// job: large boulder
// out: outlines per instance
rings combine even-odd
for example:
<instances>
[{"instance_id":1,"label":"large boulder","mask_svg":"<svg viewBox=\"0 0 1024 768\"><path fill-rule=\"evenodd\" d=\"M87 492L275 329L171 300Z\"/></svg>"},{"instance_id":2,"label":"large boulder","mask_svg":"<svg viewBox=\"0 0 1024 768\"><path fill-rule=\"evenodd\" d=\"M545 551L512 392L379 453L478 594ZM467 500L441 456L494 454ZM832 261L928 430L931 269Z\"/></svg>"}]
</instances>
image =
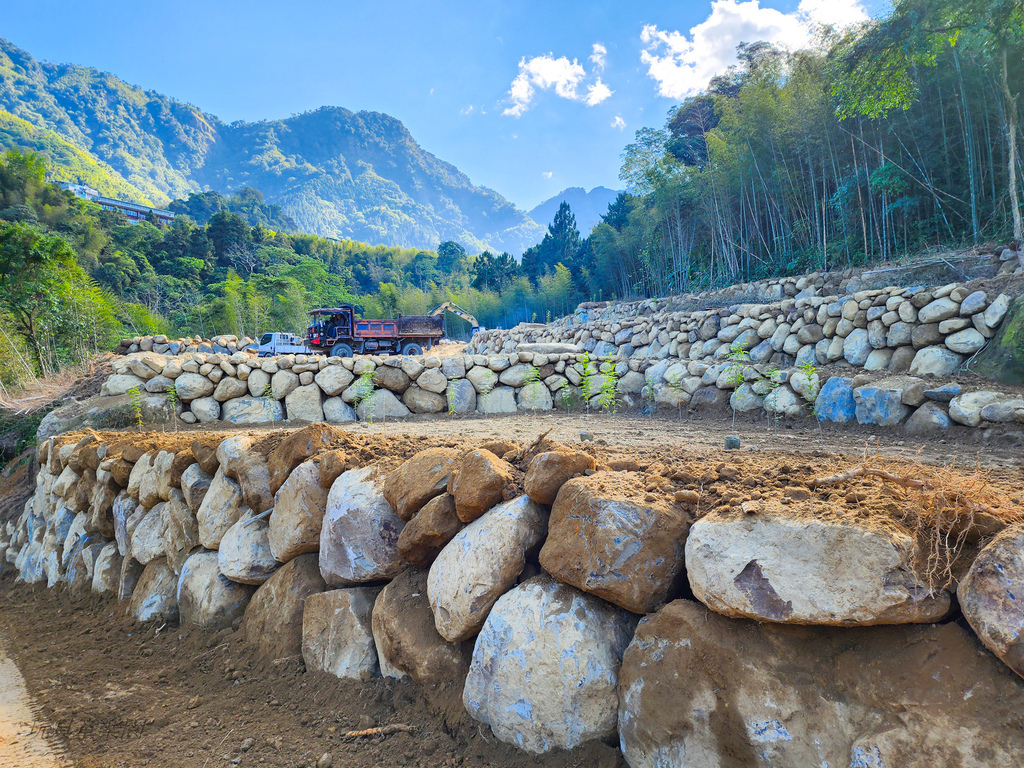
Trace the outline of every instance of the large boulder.
<instances>
[{"instance_id":1,"label":"large boulder","mask_svg":"<svg viewBox=\"0 0 1024 768\"><path fill-rule=\"evenodd\" d=\"M175 379L175 388L178 399L184 402L189 402L195 399L210 396L215 391L215 385L210 379L197 373L183 373Z\"/></svg>"},{"instance_id":2,"label":"large boulder","mask_svg":"<svg viewBox=\"0 0 1024 768\"><path fill-rule=\"evenodd\" d=\"M547 514L545 508L527 496L521 496L493 508L461 530L441 552L430 567L427 584L428 596L438 633L447 640L455 642L469 639L478 632L495 602L514 585L525 565L527 553L542 541L546 532Z\"/></svg>"},{"instance_id":3,"label":"large boulder","mask_svg":"<svg viewBox=\"0 0 1024 768\"><path fill-rule=\"evenodd\" d=\"M174 489L168 502L162 506L164 515L163 528L164 553L171 568L176 574L180 574L182 565L194 549L199 546L199 538L198 521L186 502L182 490Z\"/></svg>"},{"instance_id":4,"label":"large boulder","mask_svg":"<svg viewBox=\"0 0 1024 768\"><path fill-rule=\"evenodd\" d=\"M139 504L125 490L118 494L112 506L114 519L115 537L119 552L123 557L129 553L131 545L131 538L137 525L145 515L147 510Z\"/></svg>"},{"instance_id":5,"label":"large boulder","mask_svg":"<svg viewBox=\"0 0 1024 768\"><path fill-rule=\"evenodd\" d=\"M689 516L678 506L663 498L648 502L642 478L632 472L599 472L593 475L570 480L562 486L552 508L548 537L540 553L540 563L547 572L556 578L635 613L650 613L674 597L683 576L685 544L690 523Z\"/></svg>"},{"instance_id":6,"label":"large boulder","mask_svg":"<svg viewBox=\"0 0 1024 768\"><path fill-rule=\"evenodd\" d=\"M486 414L516 413L518 409L513 388L505 386L499 386L492 390L477 395L476 409L479 413Z\"/></svg>"},{"instance_id":7,"label":"large boulder","mask_svg":"<svg viewBox=\"0 0 1024 768\"><path fill-rule=\"evenodd\" d=\"M269 482L270 492L275 495L291 474L293 470L312 456L329 447L335 435L335 431L329 426L317 423L307 426L292 433L273 449L267 458L267 465L270 473Z\"/></svg>"},{"instance_id":8,"label":"large boulder","mask_svg":"<svg viewBox=\"0 0 1024 768\"><path fill-rule=\"evenodd\" d=\"M443 395L432 392L415 385L406 389L402 397L402 402L409 408L412 413L425 414L438 413L447 408L447 400Z\"/></svg>"},{"instance_id":9,"label":"large boulder","mask_svg":"<svg viewBox=\"0 0 1024 768\"><path fill-rule=\"evenodd\" d=\"M857 407L852 386L852 378L835 376L828 379L822 387L815 402L815 413L819 419L839 423L847 423L855 420Z\"/></svg>"},{"instance_id":10,"label":"large boulder","mask_svg":"<svg viewBox=\"0 0 1024 768\"><path fill-rule=\"evenodd\" d=\"M165 553L164 531L166 520L164 512L167 503L161 502L149 510L136 526L131 536L130 555L145 566L157 558L163 558Z\"/></svg>"},{"instance_id":11,"label":"large boulder","mask_svg":"<svg viewBox=\"0 0 1024 768\"><path fill-rule=\"evenodd\" d=\"M756 515L713 512L692 525L686 544L686 565L691 588L696 599L723 615L792 624L860 625L936 622L949 614L951 599L947 589L933 588L910 568L918 549L913 532L866 525L854 519L808 519L764 513Z\"/></svg>"},{"instance_id":12,"label":"large boulder","mask_svg":"<svg viewBox=\"0 0 1024 768\"><path fill-rule=\"evenodd\" d=\"M954 421L960 424L973 427L980 426L982 419L981 411L984 407L1002 400L1010 399L1007 395L994 391L977 391L960 395L952 398L949 404L949 417Z\"/></svg>"},{"instance_id":13,"label":"large boulder","mask_svg":"<svg viewBox=\"0 0 1024 768\"><path fill-rule=\"evenodd\" d=\"M934 345L922 348L916 353L910 367L910 374L916 376L929 375L944 376L951 375L959 369L964 360L963 356L943 346Z\"/></svg>"},{"instance_id":14,"label":"large boulder","mask_svg":"<svg viewBox=\"0 0 1024 768\"><path fill-rule=\"evenodd\" d=\"M532 499L540 504L549 505L553 504L560 488L567 481L588 471L596 469L596 460L589 454L564 447L559 447L554 450L536 455L530 462L524 483L525 493Z\"/></svg>"},{"instance_id":15,"label":"large boulder","mask_svg":"<svg viewBox=\"0 0 1024 768\"><path fill-rule=\"evenodd\" d=\"M557 748L570 749L587 741L615 737L618 701L617 684L622 655L633 633L635 617L583 592L544 576L526 581L500 598L492 609L475 644L472 661L463 693L464 706L473 718L490 726L497 738L532 753L543 753Z\"/></svg>"},{"instance_id":16,"label":"large boulder","mask_svg":"<svg viewBox=\"0 0 1024 768\"><path fill-rule=\"evenodd\" d=\"M241 584L259 585L265 582L281 565L272 554L268 538L269 523L266 519L244 515L222 537L218 551L220 572L226 577Z\"/></svg>"},{"instance_id":17,"label":"large boulder","mask_svg":"<svg viewBox=\"0 0 1024 768\"><path fill-rule=\"evenodd\" d=\"M213 479L213 475L205 472L200 464L196 463L188 467L182 474L180 484L185 501L192 514L196 514L208 490Z\"/></svg>"},{"instance_id":18,"label":"large boulder","mask_svg":"<svg viewBox=\"0 0 1024 768\"><path fill-rule=\"evenodd\" d=\"M401 531L397 544L399 553L405 561L419 568L428 568L440 552L464 526L457 516L453 497L446 493L429 501Z\"/></svg>"},{"instance_id":19,"label":"large boulder","mask_svg":"<svg viewBox=\"0 0 1024 768\"><path fill-rule=\"evenodd\" d=\"M333 484L327 497L327 508L322 524L320 543L320 567L324 579L329 586L342 586L391 579L406 567L397 551L397 540L404 524L388 502L383 492L383 478L375 466L346 471Z\"/></svg>"},{"instance_id":20,"label":"large boulder","mask_svg":"<svg viewBox=\"0 0 1024 768\"><path fill-rule=\"evenodd\" d=\"M903 390L918 381L910 377L893 377L855 388L853 392L856 405L856 415L858 423L885 426L894 426L903 422L909 415L911 410L903 401Z\"/></svg>"},{"instance_id":21,"label":"large boulder","mask_svg":"<svg viewBox=\"0 0 1024 768\"><path fill-rule=\"evenodd\" d=\"M526 384L520 391L518 397L518 409L527 411L534 410L551 410L553 406L553 399L550 391L544 382L538 381Z\"/></svg>"},{"instance_id":22,"label":"large boulder","mask_svg":"<svg viewBox=\"0 0 1024 768\"><path fill-rule=\"evenodd\" d=\"M288 393L285 399L285 408L288 420L293 421L320 422L324 420L324 413L322 405L322 394L320 389L315 383L299 387Z\"/></svg>"},{"instance_id":23,"label":"large boulder","mask_svg":"<svg viewBox=\"0 0 1024 768\"><path fill-rule=\"evenodd\" d=\"M446 389L447 408L450 413L459 414L475 412L477 404L477 392L472 383L467 379L463 378L450 381Z\"/></svg>"},{"instance_id":24,"label":"large boulder","mask_svg":"<svg viewBox=\"0 0 1024 768\"><path fill-rule=\"evenodd\" d=\"M981 768L1024 764L1024 734L1018 724L1024 702L1024 685L981 649L971 634L954 622L942 625L835 629L779 626L724 618L691 601L678 600L642 622L625 654L619 677L619 733L622 752L630 768L674 768L691 765L754 768L841 766L868 768Z\"/></svg>"},{"instance_id":25,"label":"large boulder","mask_svg":"<svg viewBox=\"0 0 1024 768\"><path fill-rule=\"evenodd\" d=\"M239 397L227 401L222 405L221 414L221 420L238 425L254 425L275 422L284 420L284 412L281 402L272 397Z\"/></svg>"},{"instance_id":26,"label":"large boulder","mask_svg":"<svg viewBox=\"0 0 1024 768\"><path fill-rule=\"evenodd\" d=\"M963 614L985 646L1017 674L1024 677L1024 572L1024 524L1019 523L1003 530L978 555L957 588L957 594Z\"/></svg>"},{"instance_id":27,"label":"large boulder","mask_svg":"<svg viewBox=\"0 0 1024 768\"><path fill-rule=\"evenodd\" d=\"M241 489L244 503L257 513L261 513L273 507L274 497L270 487L270 473L266 459L252 448L253 439L247 436L229 438L223 441L217 449L218 460L221 468L226 476L237 481Z\"/></svg>"},{"instance_id":28,"label":"large boulder","mask_svg":"<svg viewBox=\"0 0 1024 768\"><path fill-rule=\"evenodd\" d=\"M315 381L328 397L334 397L341 394L352 382L355 379L353 373L341 365L329 365L314 376Z\"/></svg>"},{"instance_id":29,"label":"large boulder","mask_svg":"<svg viewBox=\"0 0 1024 768\"><path fill-rule=\"evenodd\" d=\"M100 594L116 595L122 560L115 542L108 542L102 548L95 560L93 570L92 591Z\"/></svg>"},{"instance_id":30,"label":"large boulder","mask_svg":"<svg viewBox=\"0 0 1024 768\"><path fill-rule=\"evenodd\" d=\"M378 389L362 400L355 408L356 415L360 421L381 421L390 418L400 418L410 415L410 409L397 398L393 392L387 389Z\"/></svg>"},{"instance_id":31,"label":"large boulder","mask_svg":"<svg viewBox=\"0 0 1024 768\"><path fill-rule=\"evenodd\" d=\"M1020 343L1024 335L1024 296L1017 297L1011 304L1009 296L1001 293L985 311L983 316L984 324L994 334L988 345L978 356L972 369L979 375L1009 384L1018 385L1024 380L1024 344Z\"/></svg>"},{"instance_id":32,"label":"large boulder","mask_svg":"<svg viewBox=\"0 0 1024 768\"><path fill-rule=\"evenodd\" d=\"M458 471L451 484L451 492L455 500L457 514L463 522L470 522L478 517L495 504L502 500L504 488L512 482L513 472L511 465L491 452L484 449L465 455L459 464Z\"/></svg>"},{"instance_id":33,"label":"large boulder","mask_svg":"<svg viewBox=\"0 0 1024 768\"><path fill-rule=\"evenodd\" d=\"M437 632L427 596L427 572L410 569L401 573L382 590L377 597L372 612L372 631L381 673L385 676L398 679L408 677L420 684L452 682L461 682L469 665L471 647L465 643L451 643L444 640Z\"/></svg>"},{"instance_id":34,"label":"large boulder","mask_svg":"<svg viewBox=\"0 0 1024 768\"><path fill-rule=\"evenodd\" d=\"M308 461L297 466L277 491L274 510L269 519L269 546L274 558L281 562L287 562L299 554L318 551L323 519L326 512L328 492L321 483L321 473L319 463Z\"/></svg>"},{"instance_id":35,"label":"large boulder","mask_svg":"<svg viewBox=\"0 0 1024 768\"><path fill-rule=\"evenodd\" d=\"M217 549L224 534L248 510L243 501L241 488L236 481L226 476L222 469L218 469L209 489L204 497L197 513L199 541L205 549Z\"/></svg>"},{"instance_id":36,"label":"large boulder","mask_svg":"<svg viewBox=\"0 0 1024 768\"><path fill-rule=\"evenodd\" d=\"M241 618L256 588L227 579L218 569L218 552L200 550L193 554L184 562L177 584L177 601L182 624L193 624L212 629L220 629L231 626L235 620Z\"/></svg>"},{"instance_id":37,"label":"large boulder","mask_svg":"<svg viewBox=\"0 0 1024 768\"><path fill-rule=\"evenodd\" d=\"M302 654L307 670L324 672L339 678L365 681L379 675L379 668L372 630L372 610L381 587L356 587L335 590L309 595L306 599L303 615L302 636Z\"/></svg>"},{"instance_id":38,"label":"large boulder","mask_svg":"<svg viewBox=\"0 0 1024 768\"><path fill-rule=\"evenodd\" d=\"M260 654L269 659L287 658L300 655L302 648L302 626L305 601L308 596L324 591L326 587L320 574L316 554L305 554L294 558L273 574L270 579L257 589L245 613L244 626L247 639L255 644Z\"/></svg>"},{"instance_id":39,"label":"large boulder","mask_svg":"<svg viewBox=\"0 0 1024 768\"><path fill-rule=\"evenodd\" d=\"M163 559L163 558L152 561L145 567L131 591L131 599L128 610L136 620L141 622L156 621L169 622L178 620L177 586L178 578ZM133 558L125 558L125 563L136 562ZM123 566L122 574L126 573Z\"/></svg>"},{"instance_id":40,"label":"large boulder","mask_svg":"<svg viewBox=\"0 0 1024 768\"><path fill-rule=\"evenodd\" d=\"M431 499L445 492L449 478L460 453L458 449L444 448L431 448L416 454L387 476L382 487L385 497L403 521L408 521Z\"/></svg>"}]
</instances>

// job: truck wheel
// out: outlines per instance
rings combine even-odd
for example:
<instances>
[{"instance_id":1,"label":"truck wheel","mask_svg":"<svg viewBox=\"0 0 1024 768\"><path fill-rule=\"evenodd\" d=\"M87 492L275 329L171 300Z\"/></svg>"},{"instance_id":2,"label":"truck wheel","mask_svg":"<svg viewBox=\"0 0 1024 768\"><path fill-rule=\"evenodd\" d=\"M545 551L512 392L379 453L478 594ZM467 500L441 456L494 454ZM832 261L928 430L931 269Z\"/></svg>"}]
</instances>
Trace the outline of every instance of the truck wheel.
<instances>
[{"instance_id":1,"label":"truck wheel","mask_svg":"<svg viewBox=\"0 0 1024 768\"><path fill-rule=\"evenodd\" d=\"M353 357L353 350L350 345L343 343L338 343L333 346L330 353L331 356L340 357Z\"/></svg>"},{"instance_id":2,"label":"truck wheel","mask_svg":"<svg viewBox=\"0 0 1024 768\"><path fill-rule=\"evenodd\" d=\"M408 356L418 356L423 354L422 346L414 342L409 342L402 346L402 354Z\"/></svg>"}]
</instances>

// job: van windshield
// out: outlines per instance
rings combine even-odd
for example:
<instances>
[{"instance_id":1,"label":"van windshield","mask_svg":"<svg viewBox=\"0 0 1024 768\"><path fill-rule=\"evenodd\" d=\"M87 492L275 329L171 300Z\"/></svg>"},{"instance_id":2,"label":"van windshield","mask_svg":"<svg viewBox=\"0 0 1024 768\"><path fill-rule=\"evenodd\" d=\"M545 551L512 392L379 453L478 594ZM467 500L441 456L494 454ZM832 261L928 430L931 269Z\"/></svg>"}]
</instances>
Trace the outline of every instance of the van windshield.
<instances>
[{"instance_id":1,"label":"van windshield","mask_svg":"<svg viewBox=\"0 0 1024 768\"><path fill-rule=\"evenodd\" d=\"M272 334L268 333L262 336L260 340L260 345L267 345L271 343L272 338Z\"/></svg>"}]
</instances>

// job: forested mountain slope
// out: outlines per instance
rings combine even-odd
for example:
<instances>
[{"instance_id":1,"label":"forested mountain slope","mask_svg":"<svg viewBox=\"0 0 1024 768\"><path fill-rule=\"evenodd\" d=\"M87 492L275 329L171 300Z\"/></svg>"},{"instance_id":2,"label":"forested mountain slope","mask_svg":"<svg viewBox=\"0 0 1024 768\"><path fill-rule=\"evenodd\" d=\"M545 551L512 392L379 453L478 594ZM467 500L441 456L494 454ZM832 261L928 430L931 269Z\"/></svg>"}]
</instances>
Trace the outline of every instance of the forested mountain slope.
<instances>
[{"instance_id":1,"label":"forested mountain slope","mask_svg":"<svg viewBox=\"0 0 1024 768\"><path fill-rule=\"evenodd\" d=\"M541 239L543 229L498 193L475 185L456 168L422 149L399 120L384 114L327 107L283 120L226 124L197 108L128 84L113 75L77 65L42 63L10 42L0 39L0 108L36 127L49 130L110 167L157 205L208 187L226 192L249 186L262 190L270 202L280 204L303 230L323 235L412 247L433 247L445 240L459 241L472 253L488 247L518 253Z\"/></svg>"},{"instance_id":2,"label":"forested mountain slope","mask_svg":"<svg viewBox=\"0 0 1024 768\"><path fill-rule=\"evenodd\" d=\"M539 224L546 225L553 220L562 202L567 202L573 211L578 229L584 235L589 234L590 230L601 221L601 217L606 213L610 204L614 202L619 192L599 185L588 192L582 187L570 187L541 203L529 211L530 216Z\"/></svg>"}]
</instances>

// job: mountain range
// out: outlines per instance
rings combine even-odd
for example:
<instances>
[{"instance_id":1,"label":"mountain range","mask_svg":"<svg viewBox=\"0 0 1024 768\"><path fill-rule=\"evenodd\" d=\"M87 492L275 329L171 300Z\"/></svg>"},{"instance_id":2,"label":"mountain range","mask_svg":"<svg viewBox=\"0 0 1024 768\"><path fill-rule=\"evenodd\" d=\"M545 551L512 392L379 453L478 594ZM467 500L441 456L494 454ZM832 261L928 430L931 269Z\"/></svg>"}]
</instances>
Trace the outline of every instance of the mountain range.
<instances>
[{"instance_id":1,"label":"mountain range","mask_svg":"<svg viewBox=\"0 0 1024 768\"><path fill-rule=\"evenodd\" d=\"M588 192L583 187L571 187L548 199L529 211L531 218L539 224L546 225L552 221L562 202L568 202L576 220L577 228L583 237L588 236L592 228L598 223L610 204L615 200L620 192L599 185Z\"/></svg>"},{"instance_id":2,"label":"mountain range","mask_svg":"<svg viewBox=\"0 0 1024 768\"><path fill-rule=\"evenodd\" d=\"M244 187L256 188L293 218L300 230L331 237L410 247L431 248L446 240L458 241L471 253L488 249L518 254L541 239L545 228L495 191L475 185L459 169L421 148L400 120L382 113L326 107L285 119L228 124L194 106L129 84L113 75L82 66L43 62L6 40L0 39L0 146L27 146L50 156L56 179L81 181L106 194L161 205L207 188L229 193Z\"/></svg>"}]
</instances>

